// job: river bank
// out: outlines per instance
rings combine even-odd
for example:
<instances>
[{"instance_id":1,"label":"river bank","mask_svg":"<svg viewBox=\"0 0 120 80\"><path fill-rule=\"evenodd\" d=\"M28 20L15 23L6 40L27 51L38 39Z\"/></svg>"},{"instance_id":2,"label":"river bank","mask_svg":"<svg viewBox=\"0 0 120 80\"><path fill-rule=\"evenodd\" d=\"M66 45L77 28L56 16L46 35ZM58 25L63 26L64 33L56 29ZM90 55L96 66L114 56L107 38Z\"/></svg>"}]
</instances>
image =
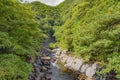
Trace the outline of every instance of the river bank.
<instances>
[{"instance_id":1,"label":"river bank","mask_svg":"<svg viewBox=\"0 0 120 80\"><path fill-rule=\"evenodd\" d=\"M97 74L97 71L101 70L100 65L99 67L99 62L95 62L91 64L92 63L86 63L82 58L76 57L72 55L68 54L67 50L56 49L50 50L48 46L49 42L50 43L55 41L51 38L52 39L49 39L42 44L42 47L38 52L40 56L39 56L35 58L31 58L30 60L30 64L31 62L34 68L33 72L31 72L29 76L29 80L117 80L114 73L102 74Z\"/></svg>"},{"instance_id":2,"label":"river bank","mask_svg":"<svg viewBox=\"0 0 120 80\"><path fill-rule=\"evenodd\" d=\"M106 74L98 74L98 72L102 70L103 67L101 67L99 62L90 63L86 63L82 58L76 57L72 55L68 54L67 50L62 50L58 48L59 49L55 49L54 48L53 53L54 51L56 56L55 57L56 63L62 63L64 67L65 67L72 71L72 73L73 73L78 76L75 76L80 80L120 80L115 77L116 74L114 72L110 72Z\"/></svg>"}]
</instances>

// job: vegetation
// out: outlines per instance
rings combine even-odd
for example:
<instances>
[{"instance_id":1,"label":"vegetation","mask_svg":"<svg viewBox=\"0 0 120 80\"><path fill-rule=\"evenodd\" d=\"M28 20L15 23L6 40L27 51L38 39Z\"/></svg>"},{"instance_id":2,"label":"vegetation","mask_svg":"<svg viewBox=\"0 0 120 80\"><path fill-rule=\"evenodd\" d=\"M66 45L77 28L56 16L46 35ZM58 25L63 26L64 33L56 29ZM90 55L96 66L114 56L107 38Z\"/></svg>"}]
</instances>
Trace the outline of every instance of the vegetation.
<instances>
[{"instance_id":1,"label":"vegetation","mask_svg":"<svg viewBox=\"0 0 120 80\"><path fill-rule=\"evenodd\" d=\"M36 14L36 19L39 23L39 27L43 32L49 36L53 37L52 36L54 32L53 29L53 26L57 26L61 25L60 19L59 16L60 18L60 13L59 9L55 7L51 7L40 3L41 2L36 1L31 3L32 7L32 9L35 13L36 11L37 16Z\"/></svg>"},{"instance_id":2,"label":"vegetation","mask_svg":"<svg viewBox=\"0 0 120 80\"><path fill-rule=\"evenodd\" d=\"M26 62L27 58L30 57L35 56L37 55L36 50L38 50L40 44L44 39L45 34L39 29L39 24L35 19L35 14L32 10L31 12L31 6L26 4L27 5L24 5L20 3L16 0L1 0L0 3L0 80L27 80L29 72L32 71L32 66Z\"/></svg>"},{"instance_id":3,"label":"vegetation","mask_svg":"<svg viewBox=\"0 0 120 80\"><path fill-rule=\"evenodd\" d=\"M120 34L120 1L118 0L98 0L100 1L94 0L77 0L71 1L71 4L66 6L66 4L71 0L66 0L64 3L57 7L60 7L64 5L66 10L63 12L62 13L63 16L61 18L63 25L55 28L55 33L54 35L57 41L58 42L54 45L60 46L63 49L68 49L71 53L72 54L80 56L83 58L87 61L94 61L92 62L98 61L106 64L106 69L102 71L105 73L108 72L112 70L116 72L118 75L119 78L120 76Z\"/></svg>"},{"instance_id":4,"label":"vegetation","mask_svg":"<svg viewBox=\"0 0 120 80\"><path fill-rule=\"evenodd\" d=\"M30 57L36 56L38 55L36 51L40 48L40 44L47 38L49 37L53 37L53 33L56 40L56 42L54 46L69 50L71 54L75 55L80 56L89 62L89 61L93 62L98 61L102 63L107 67L102 71L102 73L106 73L112 71L116 72L117 73L117 77L120 77L120 1L118 0L67 0L63 2L63 3L56 7L52 7L44 5L38 2L37 1L29 4L22 4L20 3L16 0L1 0L0 3L0 80L27 80L29 72L31 72L33 69L31 64L27 63L27 58Z\"/></svg>"}]
</instances>

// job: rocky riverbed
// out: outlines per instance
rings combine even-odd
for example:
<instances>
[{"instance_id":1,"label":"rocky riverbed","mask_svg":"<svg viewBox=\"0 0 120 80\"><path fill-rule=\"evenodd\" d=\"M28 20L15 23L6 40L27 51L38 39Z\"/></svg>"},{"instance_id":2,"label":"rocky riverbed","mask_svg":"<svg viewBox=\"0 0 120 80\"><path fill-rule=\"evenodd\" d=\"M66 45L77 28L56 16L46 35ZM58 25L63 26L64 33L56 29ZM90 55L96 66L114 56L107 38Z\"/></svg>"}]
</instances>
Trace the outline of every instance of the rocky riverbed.
<instances>
[{"instance_id":1,"label":"rocky riverbed","mask_svg":"<svg viewBox=\"0 0 120 80\"><path fill-rule=\"evenodd\" d=\"M32 63L34 67L34 71L30 73L29 78L29 80L77 80L73 74L71 73L66 73L62 71L64 70L62 70L60 65L56 63L55 62L54 58L55 60L55 54L49 51L48 49L44 48L39 51L41 55L33 60L34 61L31 60Z\"/></svg>"}]
</instances>

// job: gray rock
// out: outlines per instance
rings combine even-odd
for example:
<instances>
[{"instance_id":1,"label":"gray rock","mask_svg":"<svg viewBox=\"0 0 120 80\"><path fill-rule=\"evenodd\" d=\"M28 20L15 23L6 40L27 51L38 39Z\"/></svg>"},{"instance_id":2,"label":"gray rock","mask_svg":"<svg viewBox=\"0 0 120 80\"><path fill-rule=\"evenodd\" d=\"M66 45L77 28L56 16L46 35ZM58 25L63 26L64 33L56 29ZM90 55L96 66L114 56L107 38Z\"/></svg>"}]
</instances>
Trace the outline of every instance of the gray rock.
<instances>
[{"instance_id":1,"label":"gray rock","mask_svg":"<svg viewBox=\"0 0 120 80\"><path fill-rule=\"evenodd\" d=\"M67 57L63 57L61 60L61 62L65 63L66 62L68 58Z\"/></svg>"},{"instance_id":2,"label":"gray rock","mask_svg":"<svg viewBox=\"0 0 120 80\"><path fill-rule=\"evenodd\" d=\"M65 54L61 54L60 57L60 61L62 62L66 62L68 58L69 57Z\"/></svg>"},{"instance_id":3,"label":"gray rock","mask_svg":"<svg viewBox=\"0 0 120 80\"><path fill-rule=\"evenodd\" d=\"M48 60L52 59L48 56L44 57L41 57L41 60Z\"/></svg>"},{"instance_id":4,"label":"gray rock","mask_svg":"<svg viewBox=\"0 0 120 80\"><path fill-rule=\"evenodd\" d=\"M85 73L88 77L92 78L95 73L94 69L92 67L88 67L88 68Z\"/></svg>"},{"instance_id":5,"label":"gray rock","mask_svg":"<svg viewBox=\"0 0 120 80\"><path fill-rule=\"evenodd\" d=\"M52 74L52 72L51 71L47 71L47 74Z\"/></svg>"},{"instance_id":6,"label":"gray rock","mask_svg":"<svg viewBox=\"0 0 120 80\"><path fill-rule=\"evenodd\" d=\"M43 61L44 65L50 65L50 61L44 61L44 63Z\"/></svg>"},{"instance_id":7,"label":"gray rock","mask_svg":"<svg viewBox=\"0 0 120 80\"><path fill-rule=\"evenodd\" d=\"M62 54L66 54L68 50L64 50L63 49Z\"/></svg>"},{"instance_id":8,"label":"gray rock","mask_svg":"<svg viewBox=\"0 0 120 80\"><path fill-rule=\"evenodd\" d=\"M62 54L61 53L61 50L59 48L55 54L58 55Z\"/></svg>"},{"instance_id":9,"label":"gray rock","mask_svg":"<svg viewBox=\"0 0 120 80\"><path fill-rule=\"evenodd\" d=\"M68 58L65 65L63 66L70 68L68 69L72 69L72 67L71 66L74 61L74 58L70 57L68 57Z\"/></svg>"},{"instance_id":10,"label":"gray rock","mask_svg":"<svg viewBox=\"0 0 120 80\"><path fill-rule=\"evenodd\" d=\"M78 70L82 73L85 73L87 68L91 65L87 64L83 64L80 70Z\"/></svg>"},{"instance_id":11,"label":"gray rock","mask_svg":"<svg viewBox=\"0 0 120 80\"><path fill-rule=\"evenodd\" d=\"M87 71L86 69L86 74L87 76L92 78L95 74L98 66L97 67L97 63L95 63L90 67L88 67Z\"/></svg>"},{"instance_id":12,"label":"gray rock","mask_svg":"<svg viewBox=\"0 0 120 80\"><path fill-rule=\"evenodd\" d=\"M58 47L57 49L54 49L50 51L52 52L56 52L60 50Z\"/></svg>"},{"instance_id":13,"label":"gray rock","mask_svg":"<svg viewBox=\"0 0 120 80\"><path fill-rule=\"evenodd\" d=\"M55 55L55 58L59 58L60 56L59 55Z\"/></svg>"},{"instance_id":14,"label":"gray rock","mask_svg":"<svg viewBox=\"0 0 120 80\"><path fill-rule=\"evenodd\" d=\"M83 60L81 59L75 59L72 64L71 66L74 71L79 71L79 70L81 67L83 63Z\"/></svg>"}]
</instances>

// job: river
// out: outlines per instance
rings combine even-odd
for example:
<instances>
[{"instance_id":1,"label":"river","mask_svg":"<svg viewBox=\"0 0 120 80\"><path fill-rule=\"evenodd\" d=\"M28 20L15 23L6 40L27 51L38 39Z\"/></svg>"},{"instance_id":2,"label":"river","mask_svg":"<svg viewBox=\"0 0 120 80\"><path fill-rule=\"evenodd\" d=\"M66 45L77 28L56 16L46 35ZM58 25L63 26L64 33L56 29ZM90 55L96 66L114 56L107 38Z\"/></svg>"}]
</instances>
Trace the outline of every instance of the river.
<instances>
[{"instance_id":1,"label":"river","mask_svg":"<svg viewBox=\"0 0 120 80\"><path fill-rule=\"evenodd\" d=\"M54 56L55 56L53 52L51 55L51 66L50 64L51 68L50 72L52 72L51 76L50 74L51 80L76 80L73 74L72 73L68 73L64 72L61 68L62 68L61 65L54 62Z\"/></svg>"},{"instance_id":2,"label":"river","mask_svg":"<svg viewBox=\"0 0 120 80\"><path fill-rule=\"evenodd\" d=\"M41 48L38 52L40 53L40 56L34 59L36 60L32 62L34 69L34 71L30 73L29 78L28 80L76 80L73 74L72 73L63 71L62 67L63 68L60 64L56 63L55 62L54 57L55 59L55 53L49 51L50 49L48 48L48 44L54 40L50 39L46 41L45 41L42 46L42 50Z\"/></svg>"}]
</instances>

